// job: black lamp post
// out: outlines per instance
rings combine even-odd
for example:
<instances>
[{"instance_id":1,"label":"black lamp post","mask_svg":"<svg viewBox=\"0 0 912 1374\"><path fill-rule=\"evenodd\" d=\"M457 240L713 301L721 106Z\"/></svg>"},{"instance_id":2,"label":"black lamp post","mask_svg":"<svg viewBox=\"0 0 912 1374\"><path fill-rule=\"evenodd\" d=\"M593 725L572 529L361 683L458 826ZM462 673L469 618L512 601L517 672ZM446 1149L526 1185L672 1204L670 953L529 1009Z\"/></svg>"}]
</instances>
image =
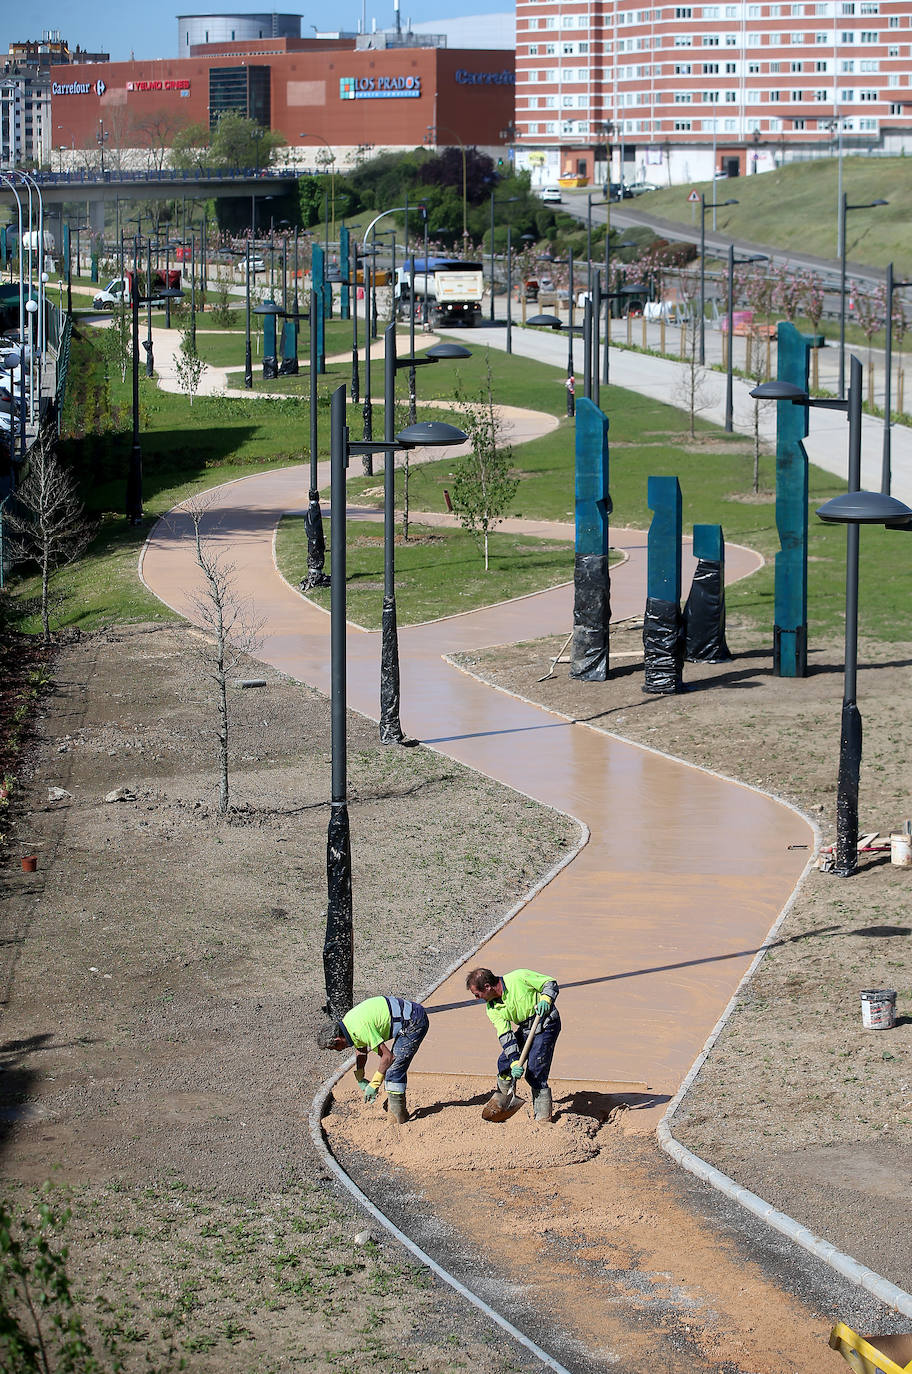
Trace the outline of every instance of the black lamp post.
<instances>
[{"instance_id":1,"label":"black lamp post","mask_svg":"<svg viewBox=\"0 0 912 1374\"><path fill-rule=\"evenodd\" d=\"M845 396L845 338L846 316L846 262L847 258L846 237L846 217L848 212L887 205L887 200L877 199L870 202L849 205L847 194L843 191L840 203L840 335L839 358L839 381L838 388L840 397Z\"/></svg>"},{"instance_id":2,"label":"black lamp post","mask_svg":"<svg viewBox=\"0 0 912 1374\"><path fill-rule=\"evenodd\" d=\"M246 285L245 304L245 364L244 383L246 389L251 389L253 385L251 339L251 242L249 238L246 245L245 272Z\"/></svg>"},{"instance_id":3,"label":"black lamp post","mask_svg":"<svg viewBox=\"0 0 912 1374\"><path fill-rule=\"evenodd\" d=\"M126 518L131 525L139 525L143 516L142 463L139 429L139 305L145 301L139 294L138 271L139 241L138 234L134 239L133 271L131 277L132 351L132 439L126 491ZM170 289L158 293L158 297L170 295L172 299L182 297L182 292Z\"/></svg>"},{"instance_id":4,"label":"black lamp post","mask_svg":"<svg viewBox=\"0 0 912 1374\"><path fill-rule=\"evenodd\" d=\"M512 225L507 225L507 273L506 277L507 291L506 345L506 354L512 354Z\"/></svg>"},{"instance_id":5,"label":"black lamp post","mask_svg":"<svg viewBox=\"0 0 912 1374\"><path fill-rule=\"evenodd\" d=\"M907 528L912 522L912 509L894 497L880 493L852 490L827 502L817 509L817 515L824 523L845 523L847 531L847 549L844 677L837 798L835 874L841 877L851 876L857 868L858 802L862 740L862 723L856 701L859 527L863 524L881 524L889 528Z\"/></svg>"},{"instance_id":6,"label":"black lamp post","mask_svg":"<svg viewBox=\"0 0 912 1374\"><path fill-rule=\"evenodd\" d=\"M603 354L602 381L607 387L610 380L610 333L611 303L612 299L619 298L621 293L611 291L610 259L611 255L610 234L610 227L606 222L605 253L605 299L606 303ZM638 247L633 241L624 241L614 246L619 250Z\"/></svg>"},{"instance_id":7,"label":"black lamp post","mask_svg":"<svg viewBox=\"0 0 912 1374\"><path fill-rule=\"evenodd\" d=\"M574 336L586 333L587 325L579 327L569 323L565 326L558 316L546 313L528 317L526 323L528 327L550 328L556 331L565 331L568 336L567 389L568 395L567 411L568 417L572 417L575 413L574 393L575 389L573 385L574 374L573 347ZM570 279L572 291L572 255Z\"/></svg>"},{"instance_id":8,"label":"black lamp post","mask_svg":"<svg viewBox=\"0 0 912 1374\"><path fill-rule=\"evenodd\" d=\"M705 215L707 211L738 204L737 199L728 199L723 202L706 202L705 195L701 192L700 199L701 212L700 233L700 318L699 341L699 361L701 365L705 363Z\"/></svg>"},{"instance_id":9,"label":"black lamp post","mask_svg":"<svg viewBox=\"0 0 912 1374\"><path fill-rule=\"evenodd\" d=\"M152 241L150 237L147 242L146 282L147 304L147 330L144 345L146 356L145 364L146 376L151 378L154 374L153 340L152 335L152 305L153 293L152 270Z\"/></svg>"},{"instance_id":10,"label":"black lamp post","mask_svg":"<svg viewBox=\"0 0 912 1374\"><path fill-rule=\"evenodd\" d=\"M862 367L858 359L852 355L848 393L846 399L812 398L799 387L784 381L763 382L749 393L756 399L785 401L816 408L845 411L849 423L848 492L818 509L819 518L832 523L845 523L847 529L846 629L845 674L837 802L836 875L851 876L857 864L858 812L858 790L862 741L861 720L855 700L857 656L857 609L859 525L874 523L900 527L912 520L912 511L894 498L860 490L862 402Z\"/></svg>"},{"instance_id":11,"label":"black lamp post","mask_svg":"<svg viewBox=\"0 0 912 1374\"><path fill-rule=\"evenodd\" d=\"M353 996L353 941L350 827L347 803L347 741L346 718L347 690L346 649L346 506L345 475L351 453L386 452L388 467L393 468L392 456L397 449L462 442L466 436L449 425L435 423L410 426L388 441L351 443L346 422L345 385L335 389L331 402L331 709L332 793L327 845L328 908L323 957L328 1013L337 1018L351 1007Z\"/></svg>"},{"instance_id":12,"label":"black lamp post","mask_svg":"<svg viewBox=\"0 0 912 1374\"><path fill-rule=\"evenodd\" d=\"M912 286L911 281L895 281L893 271L893 262L887 265L886 281L885 362L885 383L881 489L881 494L890 495L892 477L891 472L891 411L893 304L893 294L896 289Z\"/></svg>"},{"instance_id":13,"label":"black lamp post","mask_svg":"<svg viewBox=\"0 0 912 1374\"><path fill-rule=\"evenodd\" d=\"M768 261L767 256L762 254L753 255L735 260L734 243L729 243L728 252L727 309L727 346L725 415L724 428L727 433L733 433L733 323L734 291L734 270L736 265L745 265L758 261Z\"/></svg>"},{"instance_id":14,"label":"black lamp post","mask_svg":"<svg viewBox=\"0 0 912 1374\"><path fill-rule=\"evenodd\" d=\"M495 205L503 205L515 203L521 199L520 197L509 197L499 201L495 201L495 193L492 192L490 198L491 266L489 320L492 325L495 319Z\"/></svg>"}]
</instances>

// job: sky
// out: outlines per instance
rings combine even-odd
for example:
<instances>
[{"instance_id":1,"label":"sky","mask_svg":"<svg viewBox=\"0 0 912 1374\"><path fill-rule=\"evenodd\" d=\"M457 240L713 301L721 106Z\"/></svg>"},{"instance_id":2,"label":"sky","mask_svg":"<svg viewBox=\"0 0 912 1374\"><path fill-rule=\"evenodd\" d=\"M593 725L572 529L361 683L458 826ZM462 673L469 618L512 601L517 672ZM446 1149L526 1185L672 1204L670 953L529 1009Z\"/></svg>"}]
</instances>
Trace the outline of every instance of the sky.
<instances>
[{"instance_id":1,"label":"sky","mask_svg":"<svg viewBox=\"0 0 912 1374\"><path fill-rule=\"evenodd\" d=\"M10 16L17 7L10 2L0 7L0 52L6 53L10 42L40 39L46 30L57 30L73 49L77 44L85 50L110 52L112 61L176 57L178 44L177 13L271 12L271 7L249 2L246 6L187 3L171 12L153 0L89 0L37 0L24 20ZM512 10L509 0L446 0L445 5L431 0L399 0L402 24ZM332 9L333 23L347 31L356 31L365 12L369 31L375 18L377 29L394 26L393 0L364 0L364 9L360 0L338 0ZM281 13L302 13L302 35L308 36L315 21L321 28L325 23L326 7L286 3L275 7Z\"/></svg>"}]
</instances>

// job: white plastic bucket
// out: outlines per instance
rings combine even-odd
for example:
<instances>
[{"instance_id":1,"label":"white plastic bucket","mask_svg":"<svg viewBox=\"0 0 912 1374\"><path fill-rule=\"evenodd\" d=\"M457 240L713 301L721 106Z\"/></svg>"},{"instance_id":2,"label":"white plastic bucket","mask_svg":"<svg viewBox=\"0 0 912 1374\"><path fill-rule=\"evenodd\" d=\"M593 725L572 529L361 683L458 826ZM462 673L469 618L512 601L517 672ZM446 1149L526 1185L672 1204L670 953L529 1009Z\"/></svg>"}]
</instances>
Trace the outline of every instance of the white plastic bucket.
<instances>
[{"instance_id":1,"label":"white plastic bucket","mask_svg":"<svg viewBox=\"0 0 912 1374\"><path fill-rule=\"evenodd\" d=\"M890 854L891 865L906 868L912 868L912 835L906 832L895 832L890 835L891 856Z\"/></svg>"},{"instance_id":2,"label":"white plastic bucket","mask_svg":"<svg viewBox=\"0 0 912 1374\"><path fill-rule=\"evenodd\" d=\"M893 1028L895 1023L896 991L881 989L879 990L865 990L861 992L862 1023L864 1028L878 1030Z\"/></svg>"}]
</instances>

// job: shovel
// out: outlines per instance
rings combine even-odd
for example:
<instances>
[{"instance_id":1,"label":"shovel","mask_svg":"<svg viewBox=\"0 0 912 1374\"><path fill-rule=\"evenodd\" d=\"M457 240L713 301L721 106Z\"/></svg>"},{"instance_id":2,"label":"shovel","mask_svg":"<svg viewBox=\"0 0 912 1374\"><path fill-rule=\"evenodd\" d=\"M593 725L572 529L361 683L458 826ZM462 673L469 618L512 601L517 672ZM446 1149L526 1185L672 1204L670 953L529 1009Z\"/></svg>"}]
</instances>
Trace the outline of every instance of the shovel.
<instances>
[{"instance_id":1,"label":"shovel","mask_svg":"<svg viewBox=\"0 0 912 1374\"><path fill-rule=\"evenodd\" d=\"M502 1093L498 1088L482 1109L482 1118L487 1121L503 1122L509 1119L522 1106L522 1100L517 1096L515 1084L512 1084L509 1093ZM533 1042L541 1023L541 1017L536 1014L518 1061L521 1066L525 1065Z\"/></svg>"}]
</instances>

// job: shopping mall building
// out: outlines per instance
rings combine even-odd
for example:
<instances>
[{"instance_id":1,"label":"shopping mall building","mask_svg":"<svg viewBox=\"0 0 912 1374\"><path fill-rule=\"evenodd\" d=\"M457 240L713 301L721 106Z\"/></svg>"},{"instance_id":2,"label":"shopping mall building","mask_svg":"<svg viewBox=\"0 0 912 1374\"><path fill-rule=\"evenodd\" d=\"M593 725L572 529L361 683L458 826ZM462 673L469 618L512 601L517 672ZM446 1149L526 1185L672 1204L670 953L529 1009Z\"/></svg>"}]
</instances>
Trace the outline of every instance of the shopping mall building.
<instances>
[{"instance_id":1,"label":"shopping mall building","mask_svg":"<svg viewBox=\"0 0 912 1374\"><path fill-rule=\"evenodd\" d=\"M193 123L212 129L224 112L233 110L282 135L289 146L276 160L303 167L319 165L331 156L338 170L363 157L425 145L464 145L497 151L509 137L514 113L514 66L512 50L458 49L436 45L428 34L344 35L246 37L224 24L239 16L199 16L194 31L182 26L181 39L187 39L178 58L53 67L51 88L54 165L98 165L103 142L107 167L158 165L178 130Z\"/></svg>"}]
</instances>

